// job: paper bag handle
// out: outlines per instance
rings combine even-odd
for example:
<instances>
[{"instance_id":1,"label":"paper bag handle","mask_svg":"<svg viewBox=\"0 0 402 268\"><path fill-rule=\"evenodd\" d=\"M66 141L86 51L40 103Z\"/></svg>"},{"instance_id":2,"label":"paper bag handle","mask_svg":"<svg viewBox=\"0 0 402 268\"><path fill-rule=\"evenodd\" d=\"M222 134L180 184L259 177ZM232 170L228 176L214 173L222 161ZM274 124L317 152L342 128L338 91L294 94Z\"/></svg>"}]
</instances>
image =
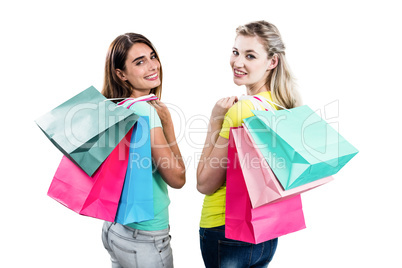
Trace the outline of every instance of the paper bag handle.
<instances>
[{"instance_id":1,"label":"paper bag handle","mask_svg":"<svg viewBox=\"0 0 402 268\"><path fill-rule=\"evenodd\" d=\"M282 108L290 112L292 111L288 109L264 97L259 95L243 95L238 99L241 100L250 100L253 105L255 110L262 110L261 105L263 106L266 111L270 111L274 112L276 109L272 106L275 105Z\"/></svg>"},{"instance_id":2,"label":"paper bag handle","mask_svg":"<svg viewBox=\"0 0 402 268\"><path fill-rule=\"evenodd\" d=\"M156 100L159 98L153 94L149 94L149 95L142 96L137 98L111 98L106 100L124 100L120 102L116 105L120 106L128 101L133 100L127 107L128 108L129 108L135 103L141 101L147 101Z\"/></svg>"}]
</instances>

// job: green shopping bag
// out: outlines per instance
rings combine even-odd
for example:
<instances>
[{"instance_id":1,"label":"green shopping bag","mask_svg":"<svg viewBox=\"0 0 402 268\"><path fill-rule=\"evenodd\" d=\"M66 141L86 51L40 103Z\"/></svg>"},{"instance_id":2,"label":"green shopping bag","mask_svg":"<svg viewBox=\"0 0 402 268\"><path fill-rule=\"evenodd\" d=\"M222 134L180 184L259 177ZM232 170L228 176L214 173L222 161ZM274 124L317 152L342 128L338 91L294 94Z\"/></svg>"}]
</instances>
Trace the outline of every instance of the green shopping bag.
<instances>
[{"instance_id":1,"label":"green shopping bag","mask_svg":"<svg viewBox=\"0 0 402 268\"><path fill-rule=\"evenodd\" d=\"M331 126L310 108L305 105L288 110L268 111L253 111L255 116L245 119L244 124L248 129L252 137L269 165L285 190L291 189L322 178L330 176L335 174L358 153L358 150L347 141Z\"/></svg>"},{"instance_id":2,"label":"green shopping bag","mask_svg":"<svg viewBox=\"0 0 402 268\"><path fill-rule=\"evenodd\" d=\"M129 110L119 106L105 98L98 90L92 86L63 103L36 120L35 122L55 146L68 158L77 165L91 177L94 173L133 126L139 117Z\"/></svg>"}]
</instances>

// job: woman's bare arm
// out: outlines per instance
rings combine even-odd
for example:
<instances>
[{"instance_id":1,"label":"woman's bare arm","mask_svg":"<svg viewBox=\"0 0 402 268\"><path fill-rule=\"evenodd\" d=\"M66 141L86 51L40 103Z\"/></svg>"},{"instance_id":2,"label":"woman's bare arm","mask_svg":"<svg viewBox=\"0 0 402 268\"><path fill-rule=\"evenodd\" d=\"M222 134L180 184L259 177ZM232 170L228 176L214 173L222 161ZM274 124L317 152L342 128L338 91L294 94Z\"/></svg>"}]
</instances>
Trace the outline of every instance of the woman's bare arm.
<instances>
[{"instance_id":1,"label":"woman's bare arm","mask_svg":"<svg viewBox=\"0 0 402 268\"><path fill-rule=\"evenodd\" d=\"M220 136L219 135L225 115L229 108L233 106L233 104L237 102L237 96L225 98L218 101L214 107L211 116L206 139L200 161L197 168L197 190L202 193L209 195L215 192L224 182L226 177L227 155L227 150L228 140Z\"/></svg>"},{"instance_id":2,"label":"woman's bare arm","mask_svg":"<svg viewBox=\"0 0 402 268\"><path fill-rule=\"evenodd\" d=\"M166 105L158 100L154 101L150 101L149 104L153 106L159 115L163 128L158 127L151 129L151 147L153 160L160 174L167 184L173 188L181 189L184 185L186 180L185 175L185 166L176 139L173 124L170 113Z\"/></svg>"}]
</instances>

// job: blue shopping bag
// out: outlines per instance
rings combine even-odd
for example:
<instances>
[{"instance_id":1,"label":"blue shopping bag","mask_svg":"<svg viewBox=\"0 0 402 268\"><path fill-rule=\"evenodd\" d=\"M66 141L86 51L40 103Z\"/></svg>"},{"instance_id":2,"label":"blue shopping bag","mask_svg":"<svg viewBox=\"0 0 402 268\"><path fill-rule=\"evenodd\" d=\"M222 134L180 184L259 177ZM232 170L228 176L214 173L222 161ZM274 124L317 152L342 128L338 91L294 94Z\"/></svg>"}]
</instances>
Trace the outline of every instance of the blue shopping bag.
<instances>
[{"instance_id":1,"label":"blue shopping bag","mask_svg":"<svg viewBox=\"0 0 402 268\"><path fill-rule=\"evenodd\" d=\"M335 174L358 153L357 149L347 141L330 125L309 107L306 104L289 110L267 111L253 111L255 116L245 119L244 123L261 152L280 182L285 191Z\"/></svg>"},{"instance_id":2,"label":"blue shopping bag","mask_svg":"<svg viewBox=\"0 0 402 268\"><path fill-rule=\"evenodd\" d=\"M149 119L147 116L141 116L134 126L131 139L128 164L126 175L115 221L124 225L135 222L139 222L154 219L154 213L152 165Z\"/></svg>"}]
</instances>

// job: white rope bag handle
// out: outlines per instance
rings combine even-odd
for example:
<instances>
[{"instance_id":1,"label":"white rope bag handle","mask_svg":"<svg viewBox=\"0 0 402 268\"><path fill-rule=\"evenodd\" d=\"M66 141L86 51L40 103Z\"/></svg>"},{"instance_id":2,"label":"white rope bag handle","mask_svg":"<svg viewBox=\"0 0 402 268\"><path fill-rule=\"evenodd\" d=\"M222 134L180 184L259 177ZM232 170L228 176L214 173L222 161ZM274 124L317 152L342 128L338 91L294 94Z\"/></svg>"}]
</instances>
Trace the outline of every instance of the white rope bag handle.
<instances>
[{"instance_id":1,"label":"white rope bag handle","mask_svg":"<svg viewBox=\"0 0 402 268\"><path fill-rule=\"evenodd\" d=\"M107 99L104 101L111 100L123 100L117 104L119 107L123 107L122 104L126 103L126 102L130 104L125 108L129 109L134 103L141 101L147 101L156 100L159 98L153 94L149 94L149 95L142 96L137 98L113 98Z\"/></svg>"},{"instance_id":2,"label":"white rope bag handle","mask_svg":"<svg viewBox=\"0 0 402 268\"><path fill-rule=\"evenodd\" d=\"M151 100L158 99L154 94L148 94L150 95L146 95L138 98L110 98L106 100L124 100L120 103L122 104L127 101L132 100L136 101L134 102L141 101L151 99Z\"/></svg>"},{"instance_id":3,"label":"white rope bag handle","mask_svg":"<svg viewBox=\"0 0 402 268\"><path fill-rule=\"evenodd\" d=\"M254 108L254 110L262 110L275 112L276 110L273 105L275 105L282 108L287 111L291 112L290 110L278 104L273 102L262 96L258 95L259 96L253 95L242 95L241 97L240 95L239 101L242 100L248 100L253 104Z\"/></svg>"}]
</instances>

